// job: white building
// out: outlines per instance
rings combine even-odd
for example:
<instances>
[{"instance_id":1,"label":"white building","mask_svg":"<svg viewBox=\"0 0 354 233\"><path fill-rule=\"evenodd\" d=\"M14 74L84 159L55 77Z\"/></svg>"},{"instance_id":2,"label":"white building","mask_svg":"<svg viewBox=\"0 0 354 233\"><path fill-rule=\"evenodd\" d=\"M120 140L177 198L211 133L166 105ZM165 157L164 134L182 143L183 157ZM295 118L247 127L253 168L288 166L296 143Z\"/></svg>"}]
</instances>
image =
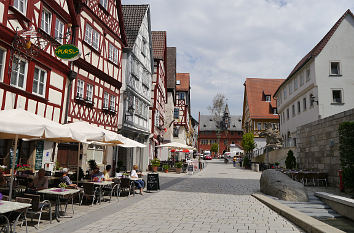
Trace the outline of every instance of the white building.
<instances>
[{"instance_id":1,"label":"white building","mask_svg":"<svg viewBox=\"0 0 354 233\"><path fill-rule=\"evenodd\" d=\"M277 100L277 106L280 117L280 131L286 147L296 146L295 132L297 127L316 120L323 118L354 108L354 16L349 9L335 24L319 43L298 63L285 81L280 86L274 95Z\"/></svg>"}]
</instances>

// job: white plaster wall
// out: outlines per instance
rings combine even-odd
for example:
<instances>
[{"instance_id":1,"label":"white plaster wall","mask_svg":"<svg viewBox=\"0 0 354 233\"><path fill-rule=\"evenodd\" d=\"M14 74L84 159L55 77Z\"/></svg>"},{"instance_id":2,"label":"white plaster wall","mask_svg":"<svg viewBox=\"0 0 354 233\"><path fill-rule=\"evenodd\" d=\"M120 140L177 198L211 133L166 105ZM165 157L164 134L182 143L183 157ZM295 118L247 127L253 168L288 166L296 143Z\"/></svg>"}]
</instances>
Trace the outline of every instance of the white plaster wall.
<instances>
[{"instance_id":1,"label":"white plaster wall","mask_svg":"<svg viewBox=\"0 0 354 233\"><path fill-rule=\"evenodd\" d=\"M170 127L168 127L173 120L174 118L173 114L174 112L173 94L172 92L168 92L167 95L167 103L165 106L165 117L166 121L165 126L167 129L167 130L164 135L164 140L168 140L172 141L173 137L173 125L172 123Z\"/></svg>"},{"instance_id":2,"label":"white plaster wall","mask_svg":"<svg viewBox=\"0 0 354 233\"><path fill-rule=\"evenodd\" d=\"M1 1L0 3L0 15L3 16L4 14L4 5ZM2 22L3 18L4 17L0 17L0 23L3 23L3 20Z\"/></svg>"}]
</instances>

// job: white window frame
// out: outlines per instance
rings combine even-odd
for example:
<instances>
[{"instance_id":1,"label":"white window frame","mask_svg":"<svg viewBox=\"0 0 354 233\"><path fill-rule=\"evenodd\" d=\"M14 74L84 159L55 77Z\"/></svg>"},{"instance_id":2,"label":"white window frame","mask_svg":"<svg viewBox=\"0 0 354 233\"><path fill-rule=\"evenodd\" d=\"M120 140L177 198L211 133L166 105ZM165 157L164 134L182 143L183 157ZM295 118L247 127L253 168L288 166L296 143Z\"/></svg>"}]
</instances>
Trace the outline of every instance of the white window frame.
<instances>
[{"instance_id":1,"label":"white window frame","mask_svg":"<svg viewBox=\"0 0 354 233\"><path fill-rule=\"evenodd\" d=\"M269 95L265 95L265 99L267 99L264 101L268 102L271 102L271 96ZM268 98L269 96L269 100Z\"/></svg>"},{"instance_id":2,"label":"white window frame","mask_svg":"<svg viewBox=\"0 0 354 233\"><path fill-rule=\"evenodd\" d=\"M298 89L298 80L296 76L294 79L294 91Z\"/></svg>"},{"instance_id":3,"label":"white window frame","mask_svg":"<svg viewBox=\"0 0 354 233\"><path fill-rule=\"evenodd\" d=\"M311 72L309 68L307 69L306 69L305 73L306 71L306 82L310 81L311 77L310 79L311 73Z\"/></svg>"},{"instance_id":4,"label":"white window frame","mask_svg":"<svg viewBox=\"0 0 354 233\"><path fill-rule=\"evenodd\" d=\"M332 104L344 104L344 98L343 89L339 88L335 88L331 89L332 95L331 93L332 97ZM340 100L342 101L338 102L334 101L334 99L333 92L336 91L340 91L341 98Z\"/></svg>"},{"instance_id":5,"label":"white window frame","mask_svg":"<svg viewBox=\"0 0 354 233\"><path fill-rule=\"evenodd\" d=\"M56 40L60 43L63 44L64 32L64 27L65 27L63 22L57 17L56 16L55 31L55 35L54 35Z\"/></svg>"},{"instance_id":6,"label":"white window frame","mask_svg":"<svg viewBox=\"0 0 354 233\"><path fill-rule=\"evenodd\" d=\"M116 97L117 96L111 95L110 96L109 108L111 111L115 111Z\"/></svg>"},{"instance_id":7,"label":"white window frame","mask_svg":"<svg viewBox=\"0 0 354 233\"><path fill-rule=\"evenodd\" d=\"M90 45L95 49L97 50L99 49L100 41L100 36L99 32L94 29L89 23L86 23L85 36L84 41Z\"/></svg>"},{"instance_id":8,"label":"white window frame","mask_svg":"<svg viewBox=\"0 0 354 233\"><path fill-rule=\"evenodd\" d=\"M341 62L339 61L330 61L329 66L329 75L332 76L340 76L341 74L341 69L342 71L341 66ZM333 63L337 63L337 69L338 73L332 73L332 65Z\"/></svg>"},{"instance_id":9,"label":"white window frame","mask_svg":"<svg viewBox=\"0 0 354 233\"><path fill-rule=\"evenodd\" d=\"M26 15L27 7L27 2L28 4L27 0L14 0L13 6L20 12L25 15ZM22 9L21 11L20 3L22 3L23 4Z\"/></svg>"},{"instance_id":10,"label":"white window frame","mask_svg":"<svg viewBox=\"0 0 354 233\"><path fill-rule=\"evenodd\" d=\"M257 130L262 130L262 123L261 122L257 122Z\"/></svg>"},{"instance_id":11,"label":"white window frame","mask_svg":"<svg viewBox=\"0 0 354 233\"><path fill-rule=\"evenodd\" d=\"M303 111L306 111L307 109L307 99L305 98L303 98Z\"/></svg>"},{"instance_id":12,"label":"white window frame","mask_svg":"<svg viewBox=\"0 0 354 233\"><path fill-rule=\"evenodd\" d=\"M288 107L286 111L287 119L288 121L290 117L290 112Z\"/></svg>"},{"instance_id":13,"label":"white window frame","mask_svg":"<svg viewBox=\"0 0 354 233\"><path fill-rule=\"evenodd\" d=\"M298 114L301 113L301 105L300 101L297 101L297 112Z\"/></svg>"},{"instance_id":14,"label":"white window frame","mask_svg":"<svg viewBox=\"0 0 354 233\"><path fill-rule=\"evenodd\" d=\"M47 71L43 69L36 66L35 68L33 80L32 89L32 93L33 93L40 96L45 96L46 87ZM40 84L44 85L43 86L42 94L38 93L40 92ZM38 74L37 81L35 75L36 73L36 69L38 70ZM37 87L35 91L34 86L35 82L37 82ZM40 78L43 73L43 83Z\"/></svg>"},{"instance_id":15,"label":"white window frame","mask_svg":"<svg viewBox=\"0 0 354 233\"><path fill-rule=\"evenodd\" d=\"M283 90L284 100L287 98L287 90L285 86Z\"/></svg>"},{"instance_id":16,"label":"white window frame","mask_svg":"<svg viewBox=\"0 0 354 233\"><path fill-rule=\"evenodd\" d=\"M17 88L25 90L26 88L27 74L28 68L28 64L27 60L24 59L20 57L16 56L14 56L13 61L11 75L10 81L10 85L13 86L17 87ZM20 71L20 65L18 64L19 65L14 64L15 59L17 59L19 63L20 62L24 62L25 66L24 68L24 72L22 75L24 76L23 81L23 86L21 87L18 82L19 80L19 75L22 74L18 71ZM14 68L16 68L16 83L12 83L13 79Z\"/></svg>"},{"instance_id":17,"label":"white window frame","mask_svg":"<svg viewBox=\"0 0 354 233\"><path fill-rule=\"evenodd\" d=\"M75 98L78 98L83 99L84 97L84 90L85 82L83 80L79 79L77 81L76 95Z\"/></svg>"},{"instance_id":18,"label":"white window frame","mask_svg":"<svg viewBox=\"0 0 354 233\"><path fill-rule=\"evenodd\" d=\"M118 55L119 53L118 48L117 48L111 43L109 43L109 60L115 64L118 64Z\"/></svg>"},{"instance_id":19,"label":"white window frame","mask_svg":"<svg viewBox=\"0 0 354 233\"><path fill-rule=\"evenodd\" d=\"M48 10L45 8L42 9L41 22L41 29L49 35L51 35L51 31L52 17L52 13ZM49 15L49 22L45 21L47 20L45 16L45 14ZM48 26L48 28L45 27ZM47 24L49 25L46 25Z\"/></svg>"},{"instance_id":20,"label":"white window frame","mask_svg":"<svg viewBox=\"0 0 354 233\"><path fill-rule=\"evenodd\" d=\"M296 105L292 104L292 117L295 117L296 115L296 111L295 106Z\"/></svg>"},{"instance_id":21,"label":"white window frame","mask_svg":"<svg viewBox=\"0 0 354 233\"><path fill-rule=\"evenodd\" d=\"M180 80L176 80L176 85L180 85Z\"/></svg>"},{"instance_id":22,"label":"white window frame","mask_svg":"<svg viewBox=\"0 0 354 233\"><path fill-rule=\"evenodd\" d=\"M155 127L159 127L160 119L160 115L159 110L156 109L155 112L155 120L154 118L155 122Z\"/></svg>"},{"instance_id":23,"label":"white window frame","mask_svg":"<svg viewBox=\"0 0 354 233\"><path fill-rule=\"evenodd\" d=\"M291 80L288 85L289 92L289 96L292 94L293 90L292 84L293 84Z\"/></svg>"},{"instance_id":24,"label":"white window frame","mask_svg":"<svg viewBox=\"0 0 354 233\"><path fill-rule=\"evenodd\" d=\"M277 112L277 108L273 108L273 115L277 115L278 113Z\"/></svg>"},{"instance_id":25,"label":"white window frame","mask_svg":"<svg viewBox=\"0 0 354 233\"><path fill-rule=\"evenodd\" d=\"M0 82L4 81L3 80L4 74L3 75L5 65L6 57L6 50L0 47Z\"/></svg>"},{"instance_id":26,"label":"white window frame","mask_svg":"<svg viewBox=\"0 0 354 233\"><path fill-rule=\"evenodd\" d=\"M92 103L93 102L93 98L94 88L92 84L86 84L86 99L87 101Z\"/></svg>"},{"instance_id":27,"label":"white window frame","mask_svg":"<svg viewBox=\"0 0 354 233\"><path fill-rule=\"evenodd\" d=\"M302 71L300 74L300 87L304 85L304 75Z\"/></svg>"},{"instance_id":28,"label":"white window frame","mask_svg":"<svg viewBox=\"0 0 354 233\"><path fill-rule=\"evenodd\" d=\"M108 109L109 107L109 93L105 91L104 90L103 103L103 109Z\"/></svg>"},{"instance_id":29,"label":"white window frame","mask_svg":"<svg viewBox=\"0 0 354 233\"><path fill-rule=\"evenodd\" d=\"M99 0L100 4L103 8L107 10L108 8L108 0L100 0L100 2Z\"/></svg>"}]
</instances>

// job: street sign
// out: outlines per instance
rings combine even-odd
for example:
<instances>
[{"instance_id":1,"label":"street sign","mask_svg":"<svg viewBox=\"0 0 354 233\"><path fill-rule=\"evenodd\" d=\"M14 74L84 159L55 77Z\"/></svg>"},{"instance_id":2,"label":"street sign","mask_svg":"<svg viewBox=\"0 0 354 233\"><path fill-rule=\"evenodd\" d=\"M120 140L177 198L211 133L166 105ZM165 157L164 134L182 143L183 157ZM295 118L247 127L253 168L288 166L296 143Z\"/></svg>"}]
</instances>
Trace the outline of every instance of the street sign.
<instances>
[{"instance_id":1,"label":"street sign","mask_svg":"<svg viewBox=\"0 0 354 233\"><path fill-rule=\"evenodd\" d=\"M71 44L65 44L56 48L55 53L55 55L59 58L69 61L73 61L78 59L80 55L79 49L75 46Z\"/></svg>"}]
</instances>

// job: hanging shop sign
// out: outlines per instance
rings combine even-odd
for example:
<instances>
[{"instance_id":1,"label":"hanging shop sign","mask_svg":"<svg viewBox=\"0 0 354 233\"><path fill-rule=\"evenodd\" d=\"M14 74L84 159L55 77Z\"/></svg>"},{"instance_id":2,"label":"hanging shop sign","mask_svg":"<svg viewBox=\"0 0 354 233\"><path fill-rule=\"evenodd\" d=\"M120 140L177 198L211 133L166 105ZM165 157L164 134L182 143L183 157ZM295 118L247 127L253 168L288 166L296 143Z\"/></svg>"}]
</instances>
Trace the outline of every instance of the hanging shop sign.
<instances>
[{"instance_id":1,"label":"hanging shop sign","mask_svg":"<svg viewBox=\"0 0 354 233\"><path fill-rule=\"evenodd\" d=\"M55 55L59 58L64 59L68 61L72 61L76 60L80 57L80 53L78 48L75 46L71 44L65 44L56 48L55 53Z\"/></svg>"}]
</instances>

